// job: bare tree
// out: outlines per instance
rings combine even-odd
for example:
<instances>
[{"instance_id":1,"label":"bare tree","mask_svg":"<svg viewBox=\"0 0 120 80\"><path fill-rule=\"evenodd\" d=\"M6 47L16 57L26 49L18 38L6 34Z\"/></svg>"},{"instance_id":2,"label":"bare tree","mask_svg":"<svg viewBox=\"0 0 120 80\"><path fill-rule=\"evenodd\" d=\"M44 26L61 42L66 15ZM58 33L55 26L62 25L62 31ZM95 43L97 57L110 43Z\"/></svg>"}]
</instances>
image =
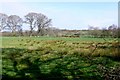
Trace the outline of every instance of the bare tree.
<instances>
[{"instance_id":1,"label":"bare tree","mask_svg":"<svg viewBox=\"0 0 120 80\"><path fill-rule=\"evenodd\" d=\"M25 23L28 23L30 26L30 34L29 35L31 36L33 32L35 27L37 27L35 25L36 23L37 13L31 12L29 13L25 16L26 20Z\"/></svg>"},{"instance_id":2,"label":"bare tree","mask_svg":"<svg viewBox=\"0 0 120 80\"><path fill-rule=\"evenodd\" d=\"M37 25L37 34L44 35L44 31L46 27L47 28L52 25L51 23L52 19L50 19L46 16L44 14L38 13L40 14L37 14L36 27Z\"/></svg>"},{"instance_id":3,"label":"bare tree","mask_svg":"<svg viewBox=\"0 0 120 80\"><path fill-rule=\"evenodd\" d=\"M9 16L7 21L7 25L10 29L12 32L13 33L14 33L20 29L21 29L21 28L23 21L19 16L15 15L10 15L12 16Z\"/></svg>"},{"instance_id":4,"label":"bare tree","mask_svg":"<svg viewBox=\"0 0 120 80\"><path fill-rule=\"evenodd\" d=\"M0 13L0 31L4 29L6 27L7 19L8 16L6 14Z\"/></svg>"},{"instance_id":5,"label":"bare tree","mask_svg":"<svg viewBox=\"0 0 120 80\"><path fill-rule=\"evenodd\" d=\"M26 19L25 23L28 23L30 26L30 36L32 36L35 28L37 28L37 34L40 35L38 34L43 35L44 35L45 29L46 28L50 26L51 24L51 19L48 19L48 17L40 13L37 13L32 12L28 13L25 17Z\"/></svg>"}]
</instances>

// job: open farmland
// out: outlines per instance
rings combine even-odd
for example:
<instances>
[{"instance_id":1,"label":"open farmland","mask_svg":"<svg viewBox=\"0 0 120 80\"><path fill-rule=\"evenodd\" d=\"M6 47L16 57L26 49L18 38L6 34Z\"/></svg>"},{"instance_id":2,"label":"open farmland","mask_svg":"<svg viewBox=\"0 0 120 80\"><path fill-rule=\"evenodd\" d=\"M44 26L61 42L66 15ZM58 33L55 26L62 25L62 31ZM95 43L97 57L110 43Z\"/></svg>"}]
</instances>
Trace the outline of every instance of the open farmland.
<instances>
[{"instance_id":1,"label":"open farmland","mask_svg":"<svg viewBox=\"0 0 120 80\"><path fill-rule=\"evenodd\" d=\"M1 42L2 40L2 47L1 45L2 51L2 70L3 80L11 80L15 79L15 80L19 79L32 80L59 80L109 80L120 80L120 55L119 51L120 45L117 38L75 38L55 37L2 37Z\"/></svg>"}]
</instances>

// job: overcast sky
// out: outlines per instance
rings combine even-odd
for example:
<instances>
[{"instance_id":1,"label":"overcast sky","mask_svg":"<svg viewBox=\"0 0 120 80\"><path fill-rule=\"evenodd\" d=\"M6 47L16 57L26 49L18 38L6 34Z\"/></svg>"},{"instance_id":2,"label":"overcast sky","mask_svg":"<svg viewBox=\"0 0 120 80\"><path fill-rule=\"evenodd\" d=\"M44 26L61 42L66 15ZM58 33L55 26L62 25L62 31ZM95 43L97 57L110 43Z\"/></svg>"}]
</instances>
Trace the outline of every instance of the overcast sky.
<instances>
[{"instance_id":1,"label":"overcast sky","mask_svg":"<svg viewBox=\"0 0 120 80\"><path fill-rule=\"evenodd\" d=\"M11 2L7 2L5 1L1 2L0 9L0 13L4 13L8 15L14 15L12 14L18 15L22 18L24 19L24 17L27 13L32 12L42 13L46 15L47 16L52 19L52 22L53 26L58 28L65 29L87 29L88 27L88 25L98 27L100 28L107 27L113 24L118 24L118 2L112 2L112 0L100 2L93 2L95 1L90 2L84 1L86 2L70 2L72 1L64 2L47 2L33 1L31 2L30 0L25 2L23 1L21 2L17 0L12 0ZM24 26L25 30L26 29L28 28Z\"/></svg>"}]
</instances>

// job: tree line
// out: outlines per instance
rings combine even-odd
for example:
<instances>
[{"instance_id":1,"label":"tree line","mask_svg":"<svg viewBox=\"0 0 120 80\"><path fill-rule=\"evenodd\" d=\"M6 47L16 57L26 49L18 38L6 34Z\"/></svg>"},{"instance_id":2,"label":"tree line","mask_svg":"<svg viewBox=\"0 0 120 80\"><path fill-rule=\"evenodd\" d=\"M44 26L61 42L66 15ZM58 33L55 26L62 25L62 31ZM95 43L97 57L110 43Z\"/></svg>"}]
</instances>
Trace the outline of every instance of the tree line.
<instances>
[{"instance_id":1,"label":"tree line","mask_svg":"<svg viewBox=\"0 0 120 80\"><path fill-rule=\"evenodd\" d=\"M120 37L120 27L119 27L114 24L113 24L109 26L108 27L108 28L99 29L98 27L90 26L89 27L87 30L77 30L73 32L71 31L73 30L64 30L58 29L54 27L52 27L52 19L50 19L45 15L41 13L30 12L24 16L25 20L24 20L20 17L17 15L12 15L8 16L7 14L1 13L0 14L0 32L4 30L8 30L11 32L3 32L3 36L5 35L9 36L13 35L11 36L43 36L47 35L52 36L76 36L77 34L78 38L80 36L95 37L99 38L97 37L114 37L112 38ZM23 27L22 29L23 24L29 25L29 30L23 31Z\"/></svg>"},{"instance_id":2,"label":"tree line","mask_svg":"<svg viewBox=\"0 0 120 80\"><path fill-rule=\"evenodd\" d=\"M106 37L119 38L120 38L120 27L116 26L118 25L113 24L109 26L108 27L108 28L99 29L98 27L89 26L88 31L88 35L92 37L103 37L101 38Z\"/></svg>"},{"instance_id":3,"label":"tree line","mask_svg":"<svg viewBox=\"0 0 120 80\"><path fill-rule=\"evenodd\" d=\"M22 25L25 24L29 25L29 30L30 28L29 32L29 36L32 36L35 30L36 29L37 29L36 34L39 35L43 35L43 32L44 30L52 25L51 22L52 24L52 19L50 19L45 15L41 13L30 12L29 14L28 12L28 14L23 17L25 17L25 21L17 15L12 15L8 16L7 14L1 13L0 14L0 31L7 29L9 30L14 34L16 34L18 31L18 33L22 33L23 29L22 30Z\"/></svg>"}]
</instances>

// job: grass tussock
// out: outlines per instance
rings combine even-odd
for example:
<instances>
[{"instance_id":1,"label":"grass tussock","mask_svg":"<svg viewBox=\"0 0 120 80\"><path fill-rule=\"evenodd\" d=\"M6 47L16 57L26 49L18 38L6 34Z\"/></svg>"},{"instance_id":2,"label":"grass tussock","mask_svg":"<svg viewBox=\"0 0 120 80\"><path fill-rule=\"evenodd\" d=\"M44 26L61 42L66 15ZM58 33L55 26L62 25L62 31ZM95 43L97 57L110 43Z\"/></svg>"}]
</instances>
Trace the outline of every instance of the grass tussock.
<instances>
[{"instance_id":1,"label":"grass tussock","mask_svg":"<svg viewBox=\"0 0 120 80\"><path fill-rule=\"evenodd\" d=\"M68 41L67 39L63 39L43 40L32 38L23 38L21 39L17 39L12 41L16 43L12 45L10 44L13 42L6 44L8 45L4 45L2 49L2 55L3 59L2 60L3 66L3 70L2 72L3 76L3 80L15 79L38 80L47 80L51 79L56 80L56 79L65 80L111 80L114 78L115 80L119 80L120 79L119 68L118 68L120 65L120 48L120 43L116 41L113 40L113 41L106 42L97 40L98 41L84 41L76 39L72 40L68 38ZM5 44L4 41L3 44ZM13 46L15 47L10 47Z\"/></svg>"}]
</instances>

